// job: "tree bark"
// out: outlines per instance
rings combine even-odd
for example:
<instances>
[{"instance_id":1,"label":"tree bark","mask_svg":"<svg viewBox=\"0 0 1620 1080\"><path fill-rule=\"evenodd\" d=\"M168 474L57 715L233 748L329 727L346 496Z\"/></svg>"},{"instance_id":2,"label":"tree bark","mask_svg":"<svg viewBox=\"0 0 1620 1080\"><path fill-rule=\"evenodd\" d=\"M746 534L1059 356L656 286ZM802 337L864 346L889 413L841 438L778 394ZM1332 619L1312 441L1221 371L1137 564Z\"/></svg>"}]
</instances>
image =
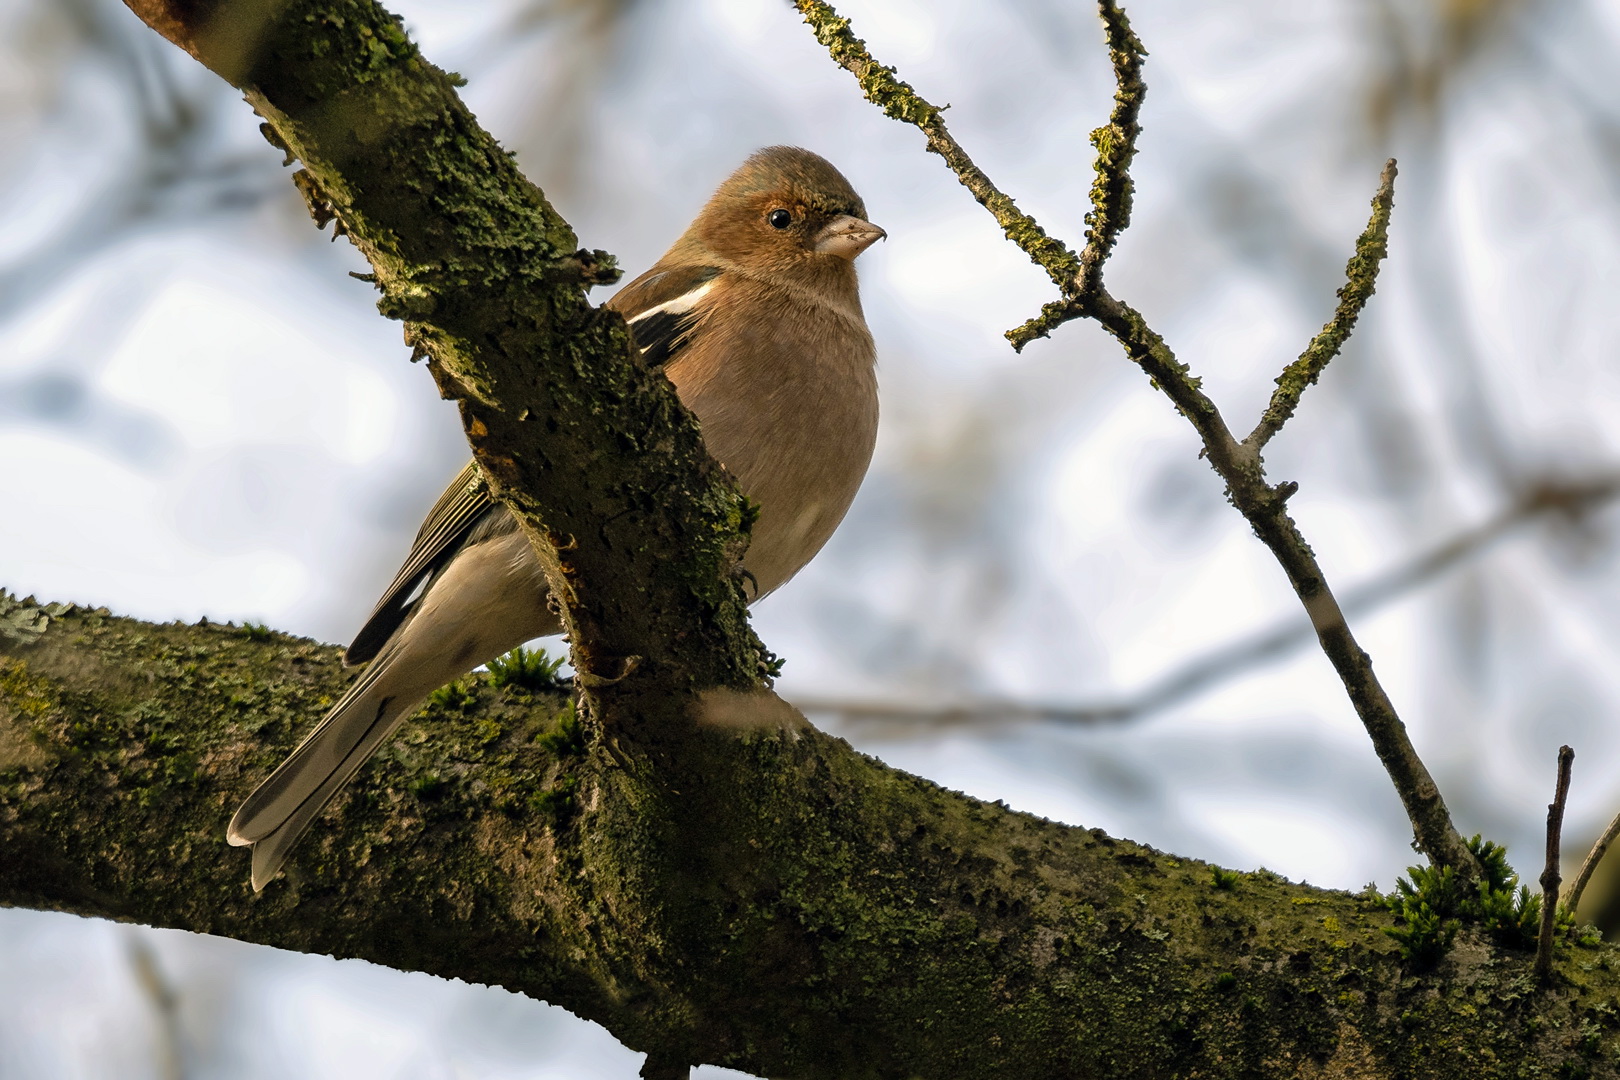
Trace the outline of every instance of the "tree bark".
<instances>
[{"instance_id":1,"label":"tree bark","mask_svg":"<svg viewBox=\"0 0 1620 1080\"><path fill-rule=\"evenodd\" d=\"M1435 971L1407 970L1376 896L1311 889L1263 872L1218 878L1206 864L974 800L885 766L812 728L775 697L725 693L711 699L671 770L624 767L610 741L582 738L566 698L471 682L409 722L311 832L284 881L256 895L247 887L244 856L221 840L231 807L290 747L344 680L335 648L251 628L146 624L81 610L11 605L0 623L30 628L0 642L0 902L185 929L497 985L565 1006L667 1062L713 1063L771 1077L1428 1077L1613 1076L1620 957L1611 946L1559 946L1554 986L1541 990L1528 953L1502 951L1466 932Z\"/></svg>"},{"instance_id":2,"label":"tree bark","mask_svg":"<svg viewBox=\"0 0 1620 1080\"><path fill-rule=\"evenodd\" d=\"M388 13L361 0L128 0L141 17L244 90L275 141L304 162L300 184L318 218L334 217L375 266L384 314L403 319L446 394L457 399L479 463L535 540L572 633L582 706L473 681L403 728L295 853L287 881L253 895L243 856L222 844L227 813L338 693L343 678L333 649L255 629L146 625L95 612L0 600L0 902L171 926L506 986L596 1019L663 1069L710 1062L772 1077L1453 1076L1612 1074L1616 1051L1612 949L1559 953L1557 985L1543 992L1530 981L1529 959L1464 936L1435 974L1407 972L1374 898L1306 889L1265 873L1219 877L1206 865L969 799L881 765L816 730L760 685L767 655L749 630L735 572L748 513L661 376L638 365L620 322L584 302L608 257L575 251L575 236L454 98L453 79L422 61Z\"/></svg>"}]
</instances>

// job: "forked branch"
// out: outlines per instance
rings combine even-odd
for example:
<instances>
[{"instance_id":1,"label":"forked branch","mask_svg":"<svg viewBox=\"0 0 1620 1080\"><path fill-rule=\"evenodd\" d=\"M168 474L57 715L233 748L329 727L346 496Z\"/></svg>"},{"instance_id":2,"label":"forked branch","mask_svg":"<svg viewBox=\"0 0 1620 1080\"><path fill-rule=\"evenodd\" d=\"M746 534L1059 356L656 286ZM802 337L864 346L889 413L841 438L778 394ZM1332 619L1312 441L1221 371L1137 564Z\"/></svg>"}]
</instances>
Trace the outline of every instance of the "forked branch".
<instances>
[{"instance_id":1,"label":"forked branch","mask_svg":"<svg viewBox=\"0 0 1620 1080\"><path fill-rule=\"evenodd\" d=\"M1304 388L1340 348L1371 291L1376 266L1384 255L1394 166L1387 166L1370 227L1350 264L1350 277L1334 319L1279 381L1279 392L1250 440L1239 443L1200 383L1138 311L1110 295L1101 280L1102 266L1129 217L1131 182L1129 175L1145 88L1139 69L1145 52L1115 0L1097 0L1115 70L1117 88L1110 123L1092 135L1098 151L1086 248L1080 257L1013 205L945 131L937 108L925 102L889 68L878 64L844 19L824 0L796 0L796 6L838 63L855 74L867 98L892 117L915 125L1023 250L1045 268L1063 295L1033 320L1008 334L1016 349L1068 320L1087 316L1104 327L1198 431L1205 455L1226 484L1228 496L1283 567L1401 798L1422 850L1469 881L1478 875L1478 865L1451 820L1439 790L1415 750L1368 657L1356 641L1314 555L1285 508L1297 485L1267 482L1259 449L1293 410Z\"/></svg>"}]
</instances>

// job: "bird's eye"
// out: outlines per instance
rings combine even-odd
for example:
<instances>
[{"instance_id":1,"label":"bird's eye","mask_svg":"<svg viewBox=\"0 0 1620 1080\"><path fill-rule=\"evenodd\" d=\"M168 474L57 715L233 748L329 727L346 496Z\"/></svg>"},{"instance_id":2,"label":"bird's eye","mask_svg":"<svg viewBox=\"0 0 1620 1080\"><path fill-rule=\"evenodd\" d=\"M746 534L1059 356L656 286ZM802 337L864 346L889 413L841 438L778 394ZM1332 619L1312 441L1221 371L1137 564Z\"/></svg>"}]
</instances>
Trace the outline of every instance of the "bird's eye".
<instances>
[{"instance_id":1,"label":"bird's eye","mask_svg":"<svg viewBox=\"0 0 1620 1080\"><path fill-rule=\"evenodd\" d=\"M779 208L771 211L767 216L768 224L777 229L786 229L792 222L792 215L788 210Z\"/></svg>"}]
</instances>

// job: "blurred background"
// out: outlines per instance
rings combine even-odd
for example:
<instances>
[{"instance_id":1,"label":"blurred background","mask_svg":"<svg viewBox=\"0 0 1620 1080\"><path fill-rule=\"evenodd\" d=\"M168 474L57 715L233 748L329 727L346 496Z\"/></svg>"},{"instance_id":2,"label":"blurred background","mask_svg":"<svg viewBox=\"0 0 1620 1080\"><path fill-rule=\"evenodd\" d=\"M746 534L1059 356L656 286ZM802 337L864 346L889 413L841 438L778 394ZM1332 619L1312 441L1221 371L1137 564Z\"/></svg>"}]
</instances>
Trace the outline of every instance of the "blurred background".
<instances>
[{"instance_id":1,"label":"blurred background","mask_svg":"<svg viewBox=\"0 0 1620 1080\"><path fill-rule=\"evenodd\" d=\"M779 689L861 750L974 795L1201 858L1334 887L1390 886L1414 856L1402 810L1281 575L1198 458L1194 433L1097 328L1074 323L1016 356L1000 337L1054 294L911 130L881 117L781 0L395 0L429 59L468 76L465 98L591 245L615 251L632 275L660 255L720 179L758 145L800 143L837 162L891 237L860 260L867 312L880 348L884 422L873 472L843 527L816 563L756 610L761 636L788 661ZM1499 839L1533 878L1559 743L1577 748L1567 844L1581 852L1620 805L1620 363L1620 97L1620 7L1611 0L1134 0L1129 13L1151 53L1135 215L1107 276L1194 368L1236 429L1248 430L1281 370L1326 318L1385 156L1401 159L1390 259L1360 331L1268 453L1272 478L1301 484L1291 504L1464 831ZM347 640L393 573L424 511L467 454L456 418L375 306L356 253L317 231L239 96L138 23L116 0L0 0L0 587L155 620L256 620L333 643ZM624 1078L640 1058L564 1011L496 990L224 941L17 910L0 913L0 1075L8 1078ZM843 0L858 35L936 103L979 165L1054 233L1081 240L1093 128L1105 118L1113 84L1090 5L1044 0Z\"/></svg>"}]
</instances>

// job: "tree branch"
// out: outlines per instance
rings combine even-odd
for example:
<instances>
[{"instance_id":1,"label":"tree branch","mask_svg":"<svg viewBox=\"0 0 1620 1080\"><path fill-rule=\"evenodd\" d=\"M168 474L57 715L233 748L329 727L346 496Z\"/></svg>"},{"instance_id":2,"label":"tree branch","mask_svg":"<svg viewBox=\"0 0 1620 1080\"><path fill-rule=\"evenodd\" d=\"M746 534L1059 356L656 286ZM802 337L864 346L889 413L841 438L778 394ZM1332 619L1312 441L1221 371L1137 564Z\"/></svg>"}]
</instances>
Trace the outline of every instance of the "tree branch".
<instances>
[{"instance_id":1,"label":"tree branch","mask_svg":"<svg viewBox=\"0 0 1620 1080\"><path fill-rule=\"evenodd\" d=\"M1099 1077L1440 1077L1463 1080L1555 1074L1571 1062L1601 1068L1620 1052L1620 1032L1606 1006L1620 991L1620 949L1559 944L1553 959L1562 980L1544 994L1525 994L1533 960L1469 929L1437 971L1419 975L1404 962L1380 898L1292 885L1267 872L1214 875L1209 865L977 801L889 768L796 720L785 706L734 694L714 700L693 742L708 764L701 782L643 783L581 736L566 700L473 679L408 723L334 804L279 886L254 895L218 834L244 787L299 739L311 704L342 689L338 649L257 629L147 624L61 606L17 605L19 637L0 636L0 902L203 932L490 984L554 1002L597 1022L675 1076L684 1061L807 1080L993 1076L1005 1080Z\"/></svg>"},{"instance_id":2,"label":"tree branch","mask_svg":"<svg viewBox=\"0 0 1620 1080\"><path fill-rule=\"evenodd\" d=\"M571 229L460 102L452 77L423 60L394 17L371 0L126 0L143 20L240 89L263 118L267 139L304 167L294 176L319 224L332 219L372 264L383 314L404 321L406 341L425 353L442 395L458 401L469 442L494 493L511 508L535 545L569 632L575 669L587 675L593 707L602 708L602 688L645 709L671 692L758 685L763 648L748 629L745 597L735 574L744 545L745 506L729 477L710 460L697 429L666 379L640 362L621 319L586 302L588 287L617 279L612 257L580 249Z\"/></svg>"},{"instance_id":3,"label":"tree branch","mask_svg":"<svg viewBox=\"0 0 1620 1080\"><path fill-rule=\"evenodd\" d=\"M1099 260L1082 278L1068 272L1067 248L1055 241L1038 249L1021 244L1066 292L1062 303L1047 305L1038 319L1009 335L1016 345L1072 317L1091 317L1107 330L1195 428L1203 444L1204 455L1225 482L1228 497L1279 562L1306 611L1407 811L1418 845L1435 861L1471 881L1478 875L1477 863L1453 824L1437 786L1412 745L1403 724L1373 670L1370 657L1360 648L1311 550L1285 508L1298 484L1269 485L1257 445L1239 444L1202 386L1137 310L1113 297L1100 282L1101 257L1125 221L1130 184L1127 170L1137 129L1136 118L1145 89L1138 69L1143 52L1114 0L1098 0L1114 61L1118 85L1114 118L1127 120L1117 140L1112 134L1100 139L1091 236ZM890 69L879 66L829 5L818 0L796 0L796 5L838 62L856 74L867 97L892 117L918 125L928 136L938 110L890 107L911 91Z\"/></svg>"},{"instance_id":4,"label":"tree branch","mask_svg":"<svg viewBox=\"0 0 1620 1080\"><path fill-rule=\"evenodd\" d=\"M1082 270L1081 258L1060 241L1048 235L1045 230L993 184L949 132L943 120L944 107L932 105L896 75L895 69L878 64L850 29L850 23L822 0L794 0L795 6L835 61L855 76L867 98L891 118L916 126L926 137L926 149L941 156L960 181L993 216L1008 238L1023 250L1034 263L1042 267L1060 288L1066 288Z\"/></svg>"},{"instance_id":5,"label":"tree branch","mask_svg":"<svg viewBox=\"0 0 1620 1080\"><path fill-rule=\"evenodd\" d=\"M1068 321L1088 315L1092 303L1103 293L1102 270L1120 232L1129 225L1134 186L1129 171L1140 132L1139 113L1147 88L1141 76L1141 63L1147 54L1115 0L1098 0L1098 11L1104 27L1116 81L1114 104L1108 124L1091 132L1090 142L1097 152L1090 198L1092 208L1087 214L1087 242L1080 256L1081 270L1071 279L1058 282L1064 298L1044 305L1039 315L1005 334L1016 351Z\"/></svg>"},{"instance_id":6,"label":"tree branch","mask_svg":"<svg viewBox=\"0 0 1620 1080\"><path fill-rule=\"evenodd\" d=\"M1545 863L1540 879L1542 895L1538 940L1534 969L1537 978L1544 983L1551 977L1559 892L1561 834L1574 754L1571 747L1564 745L1559 749L1554 801L1548 805L1546 828Z\"/></svg>"},{"instance_id":7,"label":"tree branch","mask_svg":"<svg viewBox=\"0 0 1620 1080\"><path fill-rule=\"evenodd\" d=\"M1346 283L1338 290L1339 303L1333 316L1294 363L1289 365L1276 381L1277 387L1257 426L1244 441L1245 446L1259 452L1294 413L1306 387L1315 383L1326 366L1339 352L1349 337L1363 308L1374 292L1378 271L1387 253L1388 227L1393 205L1396 162L1390 158L1381 174L1379 188L1372 201L1372 213L1367 227L1357 240L1355 252L1346 265Z\"/></svg>"},{"instance_id":8,"label":"tree branch","mask_svg":"<svg viewBox=\"0 0 1620 1080\"><path fill-rule=\"evenodd\" d=\"M1620 813L1617 813L1594 843L1582 864L1571 888L1567 905L1572 913L1578 912L1585 888L1616 838L1620 836Z\"/></svg>"}]
</instances>

